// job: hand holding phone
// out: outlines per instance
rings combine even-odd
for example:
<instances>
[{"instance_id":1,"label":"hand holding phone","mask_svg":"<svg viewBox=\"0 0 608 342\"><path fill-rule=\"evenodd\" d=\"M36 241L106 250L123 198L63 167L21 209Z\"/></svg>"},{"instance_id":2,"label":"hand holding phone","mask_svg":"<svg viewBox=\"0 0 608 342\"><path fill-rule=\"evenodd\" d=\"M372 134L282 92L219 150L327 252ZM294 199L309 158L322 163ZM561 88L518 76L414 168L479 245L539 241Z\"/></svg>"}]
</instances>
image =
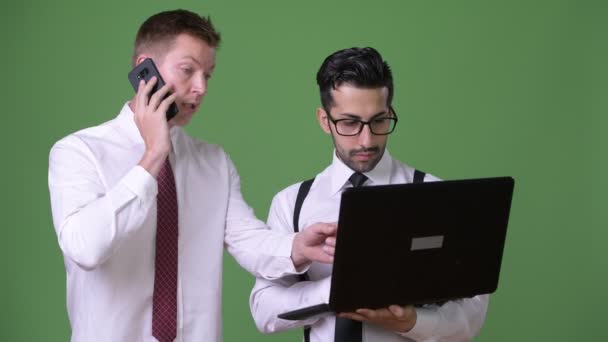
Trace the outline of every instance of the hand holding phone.
<instances>
[{"instance_id":1,"label":"hand holding phone","mask_svg":"<svg viewBox=\"0 0 608 342\"><path fill-rule=\"evenodd\" d=\"M140 81L144 80L147 84L154 75L158 81L156 83L150 92L148 98L157 91L165 85L165 83L151 58L146 58L143 62L138 65L132 70L128 73L128 78L134 89L137 92ZM178 110L174 101L169 107L166 113L167 122L171 119L177 114ZM169 96L171 94L167 94L163 99Z\"/></svg>"}]
</instances>

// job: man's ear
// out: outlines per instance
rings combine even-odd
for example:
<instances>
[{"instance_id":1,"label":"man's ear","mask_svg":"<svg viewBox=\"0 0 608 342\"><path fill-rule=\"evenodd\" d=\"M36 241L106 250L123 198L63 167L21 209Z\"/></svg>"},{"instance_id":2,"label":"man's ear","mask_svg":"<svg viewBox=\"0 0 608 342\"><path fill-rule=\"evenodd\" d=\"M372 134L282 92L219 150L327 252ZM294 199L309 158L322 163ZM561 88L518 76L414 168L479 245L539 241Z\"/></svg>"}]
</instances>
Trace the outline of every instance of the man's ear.
<instances>
[{"instance_id":1,"label":"man's ear","mask_svg":"<svg viewBox=\"0 0 608 342\"><path fill-rule=\"evenodd\" d=\"M138 55L135 61L135 66L136 66L143 62L145 59L150 58L152 57L146 54L141 54L139 55Z\"/></svg>"},{"instance_id":2,"label":"man's ear","mask_svg":"<svg viewBox=\"0 0 608 342\"><path fill-rule=\"evenodd\" d=\"M322 130L327 134L331 134L331 129L330 131L328 116L326 112L323 108L319 107L318 109L317 107L316 113L317 119Z\"/></svg>"}]
</instances>

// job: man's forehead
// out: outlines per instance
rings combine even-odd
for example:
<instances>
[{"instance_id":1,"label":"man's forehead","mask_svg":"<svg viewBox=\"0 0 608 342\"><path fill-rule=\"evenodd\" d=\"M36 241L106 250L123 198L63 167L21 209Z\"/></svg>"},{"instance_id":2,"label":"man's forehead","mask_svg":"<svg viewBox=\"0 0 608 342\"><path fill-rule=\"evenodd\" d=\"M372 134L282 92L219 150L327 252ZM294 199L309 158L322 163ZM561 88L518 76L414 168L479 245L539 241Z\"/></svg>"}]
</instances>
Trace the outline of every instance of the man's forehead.
<instances>
[{"instance_id":1,"label":"man's forehead","mask_svg":"<svg viewBox=\"0 0 608 342\"><path fill-rule=\"evenodd\" d=\"M362 88L350 86L342 86L332 91L333 107L342 110L348 110L349 108L352 110L371 110L376 113L388 110L387 106L388 92L387 87L377 88Z\"/></svg>"},{"instance_id":2,"label":"man's forehead","mask_svg":"<svg viewBox=\"0 0 608 342\"><path fill-rule=\"evenodd\" d=\"M172 59L182 61L189 61L194 63L207 69L213 68L215 65L215 48L209 47L203 40L198 43L194 42L190 42L174 44L167 52L166 56L170 56Z\"/></svg>"},{"instance_id":3,"label":"man's forehead","mask_svg":"<svg viewBox=\"0 0 608 342\"><path fill-rule=\"evenodd\" d=\"M365 87L361 87L345 84L336 88L330 89L332 97L336 102L343 101L351 102L378 101L385 101L388 97L388 88L386 87L369 88Z\"/></svg>"}]
</instances>

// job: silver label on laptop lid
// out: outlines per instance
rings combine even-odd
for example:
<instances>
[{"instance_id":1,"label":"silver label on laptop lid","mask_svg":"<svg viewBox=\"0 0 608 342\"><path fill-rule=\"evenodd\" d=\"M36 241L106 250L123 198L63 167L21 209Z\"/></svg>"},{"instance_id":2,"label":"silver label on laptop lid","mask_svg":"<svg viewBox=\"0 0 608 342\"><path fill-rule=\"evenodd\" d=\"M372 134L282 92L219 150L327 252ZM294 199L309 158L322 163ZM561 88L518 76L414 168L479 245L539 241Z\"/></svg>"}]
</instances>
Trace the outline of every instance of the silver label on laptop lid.
<instances>
[{"instance_id":1,"label":"silver label on laptop lid","mask_svg":"<svg viewBox=\"0 0 608 342\"><path fill-rule=\"evenodd\" d=\"M436 236L422 237L414 238L412 239L411 248L412 251L417 250L435 249L444 247L443 246L444 235L438 235Z\"/></svg>"}]
</instances>

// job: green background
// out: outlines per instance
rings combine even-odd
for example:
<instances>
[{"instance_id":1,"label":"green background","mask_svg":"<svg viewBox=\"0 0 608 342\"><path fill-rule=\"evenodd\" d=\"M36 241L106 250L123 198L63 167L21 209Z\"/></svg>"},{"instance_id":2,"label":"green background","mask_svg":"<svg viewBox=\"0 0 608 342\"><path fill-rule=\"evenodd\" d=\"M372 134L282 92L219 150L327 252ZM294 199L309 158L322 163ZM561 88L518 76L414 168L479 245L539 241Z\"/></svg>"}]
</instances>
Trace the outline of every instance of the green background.
<instances>
[{"instance_id":1,"label":"green background","mask_svg":"<svg viewBox=\"0 0 608 342\"><path fill-rule=\"evenodd\" d=\"M133 92L127 80L134 35L141 21L160 10L181 7L211 15L224 40L218 55L218 64L202 109L187 129L193 135L224 146L240 170L244 195L261 219L265 219L272 195L289 184L315 175L331 161L331 140L321 132L313 116L319 101L314 76L322 60L335 50L353 46L375 46L391 64L395 77L395 107L401 117L398 129L388 142L392 155L404 162L447 179L507 175L515 176L516 188L499 289L491 298L488 315L478 341L608 341L605 310L608 297L607 259L603 252L608 241L606 205L608 163L605 157L608 100L608 3L604 1L327 1L67 1L26 0L0 6L2 57L2 236L0 240L0 341L68 341L70 335L65 306L65 272L51 221L47 184L48 152L54 142L69 133L113 118ZM225 264L224 303L225 341L300 341L300 331L268 336L257 333L249 312L247 299L254 280L228 257Z\"/></svg>"}]
</instances>

